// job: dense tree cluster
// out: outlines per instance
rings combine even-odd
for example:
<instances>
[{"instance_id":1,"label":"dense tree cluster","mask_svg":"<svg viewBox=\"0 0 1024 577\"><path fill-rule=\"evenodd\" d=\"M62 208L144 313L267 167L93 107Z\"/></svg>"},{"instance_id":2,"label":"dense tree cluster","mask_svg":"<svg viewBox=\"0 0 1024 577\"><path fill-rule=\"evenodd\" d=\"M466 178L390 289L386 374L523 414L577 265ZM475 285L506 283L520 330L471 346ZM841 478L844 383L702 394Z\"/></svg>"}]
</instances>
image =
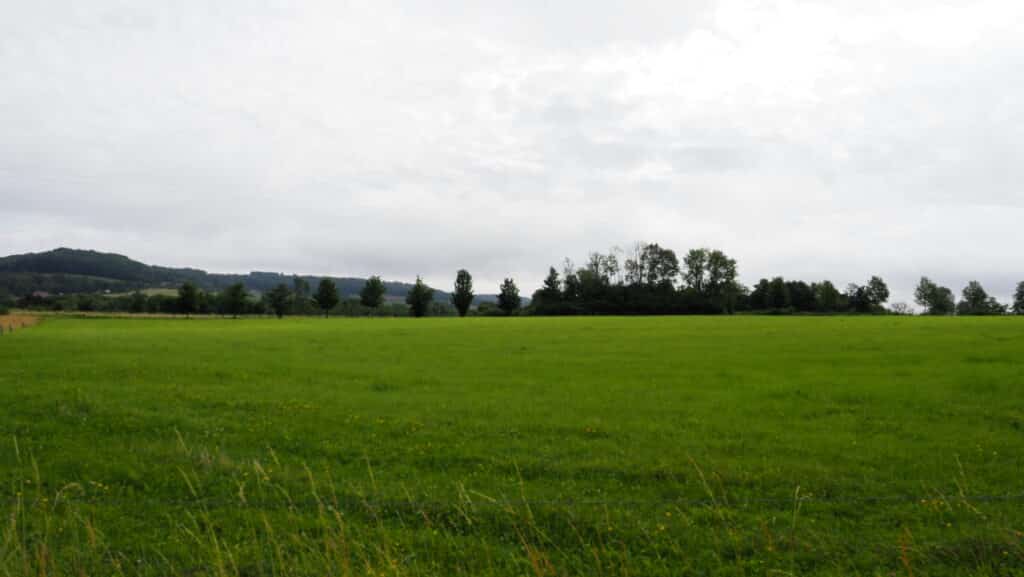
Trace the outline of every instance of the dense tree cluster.
<instances>
[{"instance_id":1,"label":"dense tree cluster","mask_svg":"<svg viewBox=\"0 0 1024 577\"><path fill-rule=\"evenodd\" d=\"M529 308L536 315L666 315L696 313L711 314L732 313L745 291L736 281L736 261L721 251L702 248L687 252L681 265L675 251L657 244L637 243L628 255L613 249L606 254L592 253L584 266L578 267L566 258L561 275L552 266L540 290L535 293Z\"/></svg>"},{"instance_id":2,"label":"dense tree cluster","mask_svg":"<svg viewBox=\"0 0 1024 577\"><path fill-rule=\"evenodd\" d=\"M844 292L840 292L830 280L808 283L801 281L788 281L781 277L770 279L761 279L754 287L745 303L740 303L739 309L777 314L794 313L878 313L885 312L884 305L889 299L889 290L886 284L880 277L874 276L864 285L850 284Z\"/></svg>"},{"instance_id":3,"label":"dense tree cluster","mask_svg":"<svg viewBox=\"0 0 1024 577\"><path fill-rule=\"evenodd\" d=\"M592 253L584 267L577 267L567 259L564 265L561 278L554 267L550 268L543 285L532 297L531 313L544 315L603 314L679 314L694 313L713 314L734 312L747 291L738 283L736 262L721 251L703 248L691 250L684 256L682 264L674 251L656 244L637 243L627 256L615 249L606 254Z\"/></svg>"},{"instance_id":4,"label":"dense tree cluster","mask_svg":"<svg viewBox=\"0 0 1024 577\"><path fill-rule=\"evenodd\" d=\"M938 285L926 277L921 277L915 292L915 300L923 309L926 315L950 315L955 314L965 316L1003 315L1012 310L1016 314L1024 314L1024 281L1018 285L1012 308L1000 303L993 297L989 296L980 283L976 281L970 281L966 287L962 290L960 303L956 302L953 292L949 288Z\"/></svg>"},{"instance_id":5,"label":"dense tree cluster","mask_svg":"<svg viewBox=\"0 0 1024 577\"><path fill-rule=\"evenodd\" d=\"M970 281L968 285L962 290L962 299L957 305L956 309L958 315L972 316L995 315L1005 314L1007 311L1007 307L997 302L995 298L988 295L980 283L976 281Z\"/></svg>"},{"instance_id":6,"label":"dense tree cluster","mask_svg":"<svg viewBox=\"0 0 1024 577\"><path fill-rule=\"evenodd\" d=\"M529 312L544 315L602 314L728 314L736 312L774 314L913 314L907 303L896 303L886 308L891 293L883 278L872 276L864 285L850 284L842 292L829 279L810 283L778 277L762 279L749 290L738 282L736 262L721 251L704 248L690 250L679 260L675 252L657 244L637 243L624 260L621 251L613 250L608 254L592 253L584 267L577 267L567 259L560 273L552 266L541 287L534 293ZM923 278L915 293L915 300L927 314L948 314L971 315L1016 313L1024 315L1024 281L1018 285L1012 308L999 304L974 281L964 289L962 300L957 304L952 291Z\"/></svg>"},{"instance_id":7,"label":"dense tree cluster","mask_svg":"<svg viewBox=\"0 0 1024 577\"><path fill-rule=\"evenodd\" d=\"M938 285L926 277L922 277L915 291L915 302L924 309L925 314L932 315L950 315L955 312L956 308L955 298L953 293L949 288Z\"/></svg>"}]
</instances>

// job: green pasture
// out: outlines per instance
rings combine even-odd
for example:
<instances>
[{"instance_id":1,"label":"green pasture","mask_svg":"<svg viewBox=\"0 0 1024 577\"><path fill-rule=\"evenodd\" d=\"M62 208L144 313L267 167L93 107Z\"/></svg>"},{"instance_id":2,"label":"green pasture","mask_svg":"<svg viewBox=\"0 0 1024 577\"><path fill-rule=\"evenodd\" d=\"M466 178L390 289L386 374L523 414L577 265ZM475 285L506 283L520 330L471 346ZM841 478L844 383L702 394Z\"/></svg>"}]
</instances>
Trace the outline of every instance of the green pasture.
<instances>
[{"instance_id":1,"label":"green pasture","mask_svg":"<svg viewBox=\"0 0 1024 577\"><path fill-rule=\"evenodd\" d=\"M786 317L666 317L648 318L241 319L237 320L46 318L39 326L0 336L0 575L1024 575L1024 318Z\"/></svg>"}]
</instances>

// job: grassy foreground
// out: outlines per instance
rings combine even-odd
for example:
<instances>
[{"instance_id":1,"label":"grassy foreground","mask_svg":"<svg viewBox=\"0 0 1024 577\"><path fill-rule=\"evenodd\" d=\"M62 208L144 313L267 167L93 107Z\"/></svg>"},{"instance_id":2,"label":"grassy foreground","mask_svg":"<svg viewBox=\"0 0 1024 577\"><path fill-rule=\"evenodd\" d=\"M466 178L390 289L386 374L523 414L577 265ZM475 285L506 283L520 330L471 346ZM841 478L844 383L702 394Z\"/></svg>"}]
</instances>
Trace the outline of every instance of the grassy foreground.
<instances>
[{"instance_id":1,"label":"grassy foreground","mask_svg":"<svg viewBox=\"0 0 1024 577\"><path fill-rule=\"evenodd\" d=\"M38 326L0 336L0 575L855 575L1024 575L1024 320L1009 318L732 318L312 319L263 320L47 319Z\"/></svg>"}]
</instances>

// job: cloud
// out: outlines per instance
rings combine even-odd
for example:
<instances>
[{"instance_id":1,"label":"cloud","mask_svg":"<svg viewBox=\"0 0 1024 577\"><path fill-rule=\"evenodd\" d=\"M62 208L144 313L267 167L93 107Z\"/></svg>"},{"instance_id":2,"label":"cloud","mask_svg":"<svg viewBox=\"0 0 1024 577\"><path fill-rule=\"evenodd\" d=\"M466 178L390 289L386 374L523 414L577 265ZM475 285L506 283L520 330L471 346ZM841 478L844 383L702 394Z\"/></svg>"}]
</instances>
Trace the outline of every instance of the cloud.
<instances>
[{"instance_id":1,"label":"cloud","mask_svg":"<svg viewBox=\"0 0 1024 577\"><path fill-rule=\"evenodd\" d=\"M771 275L856 283L876 273L890 279L897 299L907 300L921 273L956 287L975 277L1005 299L1018 277L1024 208L1021 115L1024 6L1013 2L720 2L527 2L503 5L456 2L416 3L156 2L24 3L9 7L0 28L0 65L6 73L0 103L0 197L10 226L0 231L2 253L69 245L121 252L146 261L223 271L274 270L410 278L417 274L446 287L460 266L473 271L482 287L513 274L527 290L538 284L549 264L645 238L681 250L700 245L720 246L739 260L743 280Z\"/></svg>"}]
</instances>

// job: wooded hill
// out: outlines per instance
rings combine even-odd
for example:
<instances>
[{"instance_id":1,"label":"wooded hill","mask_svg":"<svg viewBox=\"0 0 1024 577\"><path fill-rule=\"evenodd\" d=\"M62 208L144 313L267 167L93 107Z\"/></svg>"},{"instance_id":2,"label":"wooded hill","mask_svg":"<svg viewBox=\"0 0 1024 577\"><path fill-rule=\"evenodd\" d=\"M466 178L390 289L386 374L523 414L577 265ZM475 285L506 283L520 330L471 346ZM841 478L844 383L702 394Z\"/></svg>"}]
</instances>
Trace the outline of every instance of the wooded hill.
<instances>
[{"instance_id":1,"label":"wooded hill","mask_svg":"<svg viewBox=\"0 0 1024 577\"><path fill-rule=\"evenodd\" d=\"M109 291L115 293L154 288L176 288L186 281L190 281L203 290L216 292L236 283L243 283L248 290L263 293L282 283L292 286L296 277L305 280L310 287L316 287L321 278L332 278L343 297L357 296L366 279L349 277L325 277L309 275L288 275L279 273L255 271L243 275L210 273L200 269L163 267L145 264L119 254L64 248L48 251L0 257L0 292L19 297L38 292L56 294L97 293ZM385 280L386 296L393 299L404 298L413 284ZM448 292L437 291L436 300L448 301ZM480 295L480 300L493 300L494 296Z\"/></svg>"}]
</instances>

